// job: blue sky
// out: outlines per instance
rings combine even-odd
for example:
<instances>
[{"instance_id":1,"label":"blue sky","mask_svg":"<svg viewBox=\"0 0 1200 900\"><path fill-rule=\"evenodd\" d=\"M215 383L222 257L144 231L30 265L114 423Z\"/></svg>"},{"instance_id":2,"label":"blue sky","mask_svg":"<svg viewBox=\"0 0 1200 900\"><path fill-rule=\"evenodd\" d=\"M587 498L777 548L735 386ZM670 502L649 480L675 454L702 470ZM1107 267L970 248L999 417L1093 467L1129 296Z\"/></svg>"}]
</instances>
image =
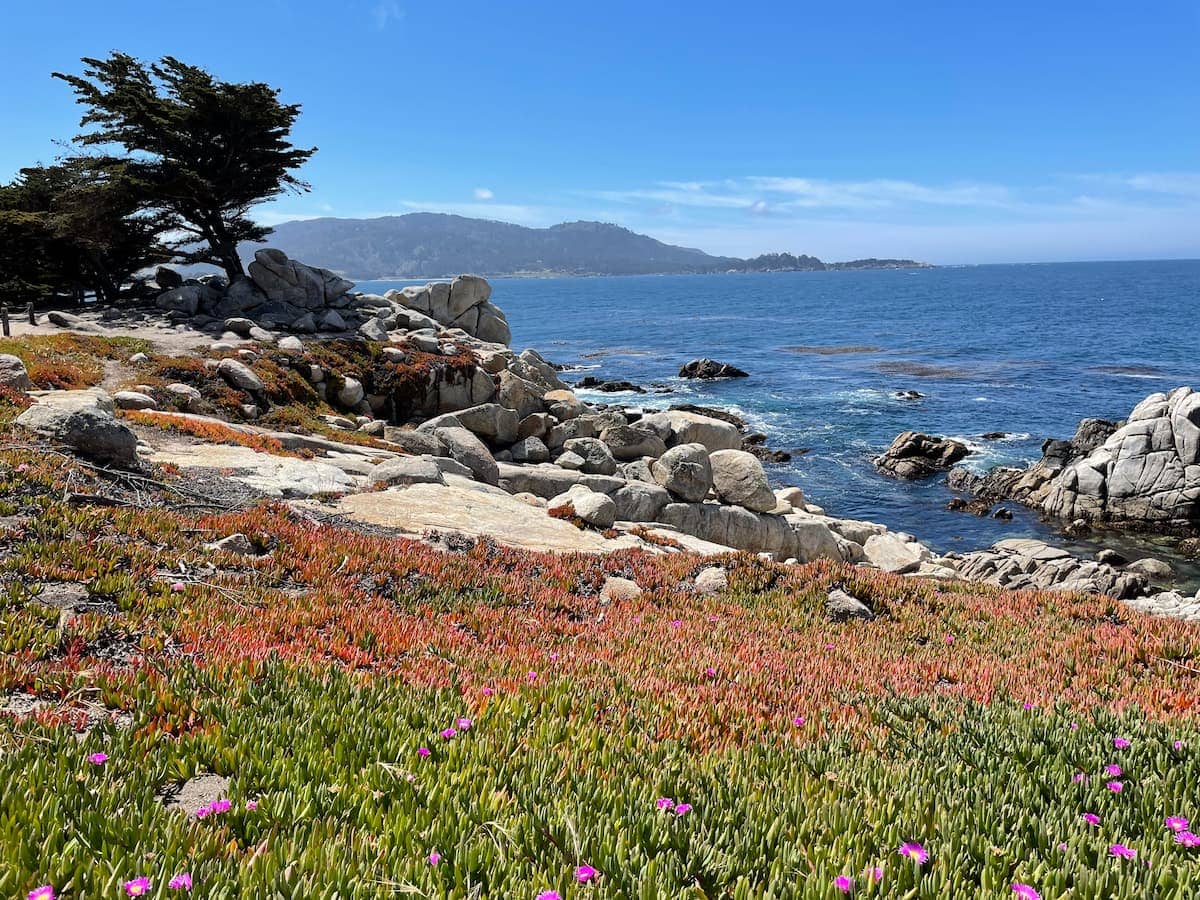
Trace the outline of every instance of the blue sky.
<instances>
[{"instance_id":1,"label":"blue sky","mask_svg":"<svg viewBox=\"0 0 1200 900\"><path fill-rule=\"evenodd\" d=\"M52 141L74 134L79 113L66 86L48 77L51 70L78 71L78 57L120 49L148 59L168 52L231 80L267 80L305 108L295 138L321 150L303 170L314 191L260 209L264 222L325 215L356 218L431 209L541 226L579 218L612 221L675 243L736 255L783 250L834 259L905 255L942 263L1200 256L1200 3L892 3L712 2L418 2L414 0L205 0L204 4L103 0L7 1L0 30L0 178L57 152Z\"/></svg>"}]
</instances>

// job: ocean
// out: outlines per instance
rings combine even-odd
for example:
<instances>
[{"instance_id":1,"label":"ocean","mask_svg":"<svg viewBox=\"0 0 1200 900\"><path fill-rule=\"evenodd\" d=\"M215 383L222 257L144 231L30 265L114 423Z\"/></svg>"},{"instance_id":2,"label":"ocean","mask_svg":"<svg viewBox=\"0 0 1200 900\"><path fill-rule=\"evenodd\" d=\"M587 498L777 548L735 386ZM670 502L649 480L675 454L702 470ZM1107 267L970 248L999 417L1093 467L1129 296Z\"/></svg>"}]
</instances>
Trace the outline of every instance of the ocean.
<instances>
[{"instance_id":1,"label":"ocean","mask_svg":"<svg viewBox=\"0 0 1200 900\"><path fill-rule=\"evenodd\" d=\"M1035 536L1091 553L1098 542L1057 539L1054 528L1013 503L1011 522L946 510L951 494L940 476L913 484L879 476L870 462L899 433L909 428L962 439L973 449L964 464L977 471L1036 460L1045 437L1070 438L1081 417L1124 418L1145 395L1183 385L1200 386L1196 318L1200 303L1200 260L971 266L909 270L492 280L494 301L509 317L515 348L534 347L555 362L579 367L563 377L570 382L588 374L672 391L642 395L578 392L586 400L654 407L683 402L724 407L739 413L769 437L768 446L794 452L792 462L767 466L774 486L796 485L833 515L873 520L914 534L940 552L976 549L1006 537ZM749 371L749 378L703 383L676 378L681 364L705 355ZM1164 546L1106 538L1100 544L1163 555ZM375 293L410 282L362 282L358 289ZM923 395L914 401L897 395L910 390Z\"/></svg>"}]
</instances>

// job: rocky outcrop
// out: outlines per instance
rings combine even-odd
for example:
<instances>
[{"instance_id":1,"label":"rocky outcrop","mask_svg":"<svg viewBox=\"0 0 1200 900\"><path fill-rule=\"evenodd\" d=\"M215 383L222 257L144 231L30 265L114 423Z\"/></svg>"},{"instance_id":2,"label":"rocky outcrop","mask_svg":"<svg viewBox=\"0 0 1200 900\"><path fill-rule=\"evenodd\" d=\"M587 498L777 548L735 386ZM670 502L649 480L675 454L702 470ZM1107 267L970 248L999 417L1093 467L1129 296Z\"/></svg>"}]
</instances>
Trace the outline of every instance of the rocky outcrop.
<instances>
[{"instance_id":1,"label":"rocky outcrop","mask_svg":"<svg viewBox=\"0 0 1200 900\"><path fill-rule=\"evenodd\" d=\"M1043 444L1043 458L1026 469L996 468L980 477L955 469L947 480L952 488L986 500L1015 499L1051 517L1069 522L1092 521L1140 529L1190 532L1200 528L1200 396L1188 386L1152 395L1137 405L1125 423L1085 418L1071 441L1049 440Z\"/></svg>"},{"instance_id":2,"label":"rocky outcrop","mask_svg":"<svg viewBox=\"0 0 1200 900\"><path fill-rule=\"evenodd\" d=\"M708 358L700 358L684 364L679 371L679 378L708 380L722 378L734 378L749 377L749 373L737 367Z\"/></svg>"},{"instance_id":3,"label":"rocky outcrop","mask_svg":"<svg viewBox=\"0 0 1200 900\"><path fill-rule=\"evenodd\" d=\"M691 443L676 446L667 451L650 465L650 471L657 482L674 496L682 500L694 502L704 500L713 484L713 474L707 450L701 443Z\"/></svg>"},{"instance_id":4,"label":"rocky outcrop","mask_svg":"<svg viewBox=\"0 0 1200 900\"><path fill-rule=\"evenodd\" d=\"M1128 523L1141 523L1190 528L1200 525L1200 395L1183 386L1167 394L1153 394L1135 407L1126 423L1111 433L1103 443L1080 459L1068 463L1053 480L1040 507L1049 515L1070 520L1081 519Z\"/></svg>"},{"instance_id":5,"label":"rocky outcrop","mask_svg":"<svg viewBox=\"0 0 1200 900\"><path fill-rule=\"evenodd\" d=\"M0 354L0 386L19 391L30 391L34 386L30 379L24 363L16 356L9 354Z\"/></svg>"},{"instance_id":6,"label":"rocky outcrop","mask_svg":"<svg viewBox=\"0 0 1200 900\"><path fill-rule=\"evenodd\" d=\"M101 390L35 392L36 403L15 419L15 424L54 443L63 445L79 455L103 463L130 466L137 462L137 438L131 430L115 418L115 407L111 398Z\"/></svg>"},{"instance_id":7,"label":"rocky outcrop","mask_svg":"<svg viewBox=\"0 0 1200 900\"><path fill-rule=\"evenodd\" d=\"M968 454L969 448L960 441L907 430L898 436L883 454L874 459L875 467L882 473L896 478L909 480L923 478L948 468Z\"/></svg>"},{"instance_id":8,"label":"rocky outcrop","mask_svg":"<svg viewBox=\"0 0 1200 900\"><path fill-rule=\"evenodd\" d=\"M770 512L775 508L777 501L768 484L767 477L759 460L751 454L740 450L720 450L710 454L709 459L711 467L713 484L718 498L723 502L744 507L755 512Z\"/></svg>"},{"instance_id":9,"label":"rocky outcrop","mask_svg":"<svg viewBox=\"0 0 1200 900\"><path fill-rule=\"evenodd\" d=\"M1109 565L1095 561L1082 560L1067 551L1033 539L1010 539L1001 541L987 549L964 554L959 561L958 572L964 578L1010 589L1035 589L1069 591L1106 595L1122 599L1146 594L1147 578L1135 572L1122 572Z\"/></svg>"}]
</instances>

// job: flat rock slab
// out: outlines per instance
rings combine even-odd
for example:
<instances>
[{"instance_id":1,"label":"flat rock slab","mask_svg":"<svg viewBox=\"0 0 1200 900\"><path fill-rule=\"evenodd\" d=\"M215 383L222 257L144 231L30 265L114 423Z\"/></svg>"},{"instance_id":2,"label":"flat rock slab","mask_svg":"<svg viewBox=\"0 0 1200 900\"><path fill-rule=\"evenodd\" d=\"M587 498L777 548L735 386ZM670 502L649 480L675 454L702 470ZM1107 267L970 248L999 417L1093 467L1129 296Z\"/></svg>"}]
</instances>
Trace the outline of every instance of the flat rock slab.
<instances>
[{"instance_id":1,"label":"flat rock slab","mask_svg":"<svg viewBox=\"0 0 1200 900\"><path fill-rule=\"evenodd\" d=\"M214 774L202 774L194 777L180 785L173 785L161 791L159 798L165 807L177 809L187 814L192 815L201 808L228 796L230 782L228 778Z\"/></svg>"},{"instance_id":2,"label":"flat rock slab","mask_svg":"<svg viewBox=\"0 0 1200 900\"><path fill-rule=\"evenodd\" d=\"M423 483L404 488L346 496L336 502L336 511L349 519L417 534L432 530L453 532L470 536L490 538L503 545L535 551L604 553L639 545L639 541L630 535L611 540L594 531L581 530L568 522L550 517L545 512L509 495L459 486Z\"/></svg>"},{"instance_id":3,"label":"flat rock slab","mask_svg":"<svg viewBox=\"0 0 1200 900\"><path fill-rule=\"evenodd\" d=\"M361 481L334 463L270 455L241 446L202 443L166 442L154 448L147 458L155 464L169 463L184 469L194 468L227 470L227 478L247 485L271 497L288 498L306 498L318 494L335 494L355 490Z\"/></svg>"}]
</instances>

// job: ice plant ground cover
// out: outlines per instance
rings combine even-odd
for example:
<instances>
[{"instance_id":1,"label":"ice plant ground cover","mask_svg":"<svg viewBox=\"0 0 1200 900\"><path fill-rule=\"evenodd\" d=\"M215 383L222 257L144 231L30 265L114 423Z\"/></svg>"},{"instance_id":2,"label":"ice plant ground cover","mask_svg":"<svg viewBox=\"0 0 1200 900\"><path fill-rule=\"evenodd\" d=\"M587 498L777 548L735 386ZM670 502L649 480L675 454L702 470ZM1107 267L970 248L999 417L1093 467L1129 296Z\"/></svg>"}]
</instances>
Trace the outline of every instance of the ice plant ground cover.
<instances>
[{"instance_id":1,"label":"ice plant ground cover","mask_svg":"<svg viewBox=\"0 0 1200 900\"><path fill-rule=\"evenodd\" d=\"M479 543L450 553L306 519L279 506L219 515L64 504L63 486L74 465L27 449L0 453L0 701L15 711L0 717L0 897L94 898L140 896L359 898L400 896L517 898L1058 897L1191 898L1200 884L1200 847L1188 824L1200 819L1200 733L1193 708L1200 684L1200 627L1144 617L1105 599L936 585L831 564L777 567L745 555L725 558L730 590L717 598L695 595L691 578L712 560L627 553L598 557L522 553ZM824 592L835 582L875 603L880 619L832 626L823 614ZM204 772L229 778L227 794L193 810L163 805L162 794ZM598 591L608 574L634 578L647 592L634 601L603 604ZM211 554L202 544L239 531L264 551L256 557ZM44 599L62 582L85 586L88 603L68 615Z\"/></svg>"}]
</instances>

